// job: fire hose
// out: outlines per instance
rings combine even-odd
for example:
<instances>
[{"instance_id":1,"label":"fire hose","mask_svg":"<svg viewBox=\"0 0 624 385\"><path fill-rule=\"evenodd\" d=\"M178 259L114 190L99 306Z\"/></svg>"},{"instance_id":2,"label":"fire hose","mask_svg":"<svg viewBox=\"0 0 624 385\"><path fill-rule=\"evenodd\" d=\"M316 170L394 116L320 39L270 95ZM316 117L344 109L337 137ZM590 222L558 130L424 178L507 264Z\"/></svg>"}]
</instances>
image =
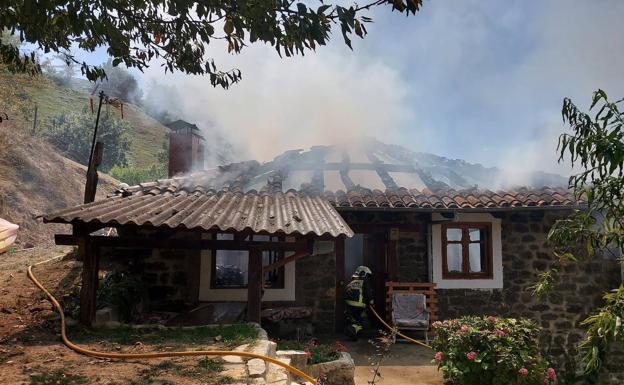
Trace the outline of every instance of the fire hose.
<instances>
[{"instance_id":1,"label":"fire hose","mask_svg":"<svg viewBox=\"0 0 624 385\"><path fill-rule=\"evenodd\" d=\"M279 366L315 385L317 385L317 381L313 378L300 370L271 357L249 352L211 350L199 351L158 352L146 353L118 353L100 352L87 349L73 343L67 338L64 312L61 305L57 300L37 279L34 275L32 269L34 267L60 258L64 256L58 256L28 266L27 273L28 278L44 293L53 305L60 316L61 326L61 338L63 343L70 349L80 354L99 358L127 360L144 358L148 359L170 357L199 356L235 356L244 357L252 359L256 358Z\"/></svg>"},{"instance_id":2,"label":"fire hose","mask_svg":"<svg viewBox=\"0 0 624 385\"><path fill-rule=\"evenodd\" d=\"M427 348L432 349L433 348L429 345L415 339L411 338L400 332L399 332L398 328L394 328L385 321L380 316L375 310L373 306L370 306L370 310L375 316L390 332L399 336L405 339L410 342L423 346Z\"/></svg>"}]
</instances>

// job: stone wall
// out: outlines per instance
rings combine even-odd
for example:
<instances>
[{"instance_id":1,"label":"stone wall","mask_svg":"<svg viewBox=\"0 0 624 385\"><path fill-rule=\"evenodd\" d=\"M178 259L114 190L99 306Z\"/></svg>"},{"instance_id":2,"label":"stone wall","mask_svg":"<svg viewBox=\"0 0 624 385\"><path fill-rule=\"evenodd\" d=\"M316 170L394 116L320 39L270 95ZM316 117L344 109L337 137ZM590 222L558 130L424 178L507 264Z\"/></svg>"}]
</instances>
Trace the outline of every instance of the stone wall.
<instances>
[{"instance_id":1,"label":"stone wall","mask_svg":"<svg viewBox=\"0 0 624 385\"><path fill-rule=\"evenodd\" d=\"M296 306L304 306L312 308L312 316L310 321L315 332L320 333L328 333L334 330L335 286L336 269L335 264L335 253L332 251L327 253L319 255L305 257L296 261Z\"/></svg>"},{"instance_id":2,"label":"stone wall","mask_svg":"<svg viewBox=\"0 0 624 385\"><path fill-rule=\"evenodd\" d=\"M400 231L397 246L398 280L404 282L429 282L429 271L427 233L427 225L423 223L420 227L421 230L417 232L410 232Z\"/></svg>"},{"instance_id":3,"label":"stone wall","mask_svg":"<svg viewBox=\"0 0 624 385\"><path fill-rule=\"evenodd\" d=\"M129 249L116 249L109 251L108 256L118 261L124 261L128 268L139 274L147 290L148 307L152 309L166 308L171 309L180 308L180 305L191 306L198 302L200 254L200 250L182 250L160 249L145 250ZM194 239L200 237L198 233L181 231L143 230L136 232L128 230L119 236L140 237L162 239Z\"/></svg>"},{"instance_id":4,"label":"stone wall","mask_svg":"<svg viewBox=\"0 0 624 385\"><path fill-rule=\"evenodd\" d=\"M530 212L502 214L502 244L504 288L493 290L460 290L456 289L438 290L440 319L454 318L464 315L496 315L508 317L523 317L535 320L544 330L541 340L541 345L547 354L560 370L571 369L570 364L565 357L572 353L571 349L581 340L583 332L578 323L588 316L590 311L602 304L602 296L604 292L617 286L620 281L620 272L618 264L613 258L597 257L590 261L573 264L560 268L560 282L547 297L541 300L532 295L530 287L537 281L538 272L557 265L546 238L549 230L556 220L565 216L570 212L554 212L535 211ZM618 382L613 383L624 383L624 377L619 377Z\"/></svg>"}]
</instances>

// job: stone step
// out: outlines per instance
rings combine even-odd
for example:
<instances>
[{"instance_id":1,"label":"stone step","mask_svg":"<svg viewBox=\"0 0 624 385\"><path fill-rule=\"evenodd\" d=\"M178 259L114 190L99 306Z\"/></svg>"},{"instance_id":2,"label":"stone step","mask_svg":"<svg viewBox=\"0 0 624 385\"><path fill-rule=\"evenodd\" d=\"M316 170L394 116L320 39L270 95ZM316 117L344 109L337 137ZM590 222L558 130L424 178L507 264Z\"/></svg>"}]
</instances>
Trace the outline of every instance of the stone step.
<instances>
[{"instance_id":1,"label":"stone step","mask_svg":"<svg viewBox=\"0 0 624 385\"><path fill-rule=\"evenodd\" d=\"M291 374L288 370L278 365L270 363L268 366L267 374L266 376L267 384L276 385L289 385L292 379ZM290 366L290 359L286 358L278 358L279 361L284 363Z\"/></svg>"},{"instance_id":2,"label":"stone step","mask_svg":"<svg viewBox=\"0 0 624 385\"><path fill-rule=\"evenodd\" d=\"M286 358L290 359L291 365L296 368L305 372L307 368L307 357L306 353L302 351L292 350L280 350L276 352L277 358Z\"/></svg>"}]
</instances>

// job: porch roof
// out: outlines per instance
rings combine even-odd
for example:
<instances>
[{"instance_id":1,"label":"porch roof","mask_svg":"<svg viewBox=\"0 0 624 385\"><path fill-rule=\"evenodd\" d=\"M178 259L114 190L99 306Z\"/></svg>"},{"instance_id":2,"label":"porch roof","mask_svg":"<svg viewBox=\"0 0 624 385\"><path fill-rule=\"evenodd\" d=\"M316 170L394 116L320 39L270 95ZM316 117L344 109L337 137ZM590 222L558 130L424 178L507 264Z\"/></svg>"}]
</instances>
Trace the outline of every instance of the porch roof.
<instances>
[{"instance_id":1,"label":"porch roof","mask_svg":"<svg viewBox=\"0 0 624 385\"><path fill-rule=\"evenodd\" d=\"M131 225L173 228L230 231L251 231L256 233L277 234L315 234L319 236L328 235L335 237L342 235L349 237L353 236L353 231L327 200L320 196L291 194L260 194L253 192L246 193L221 191L179 190L143 191L137 194L124 193L99 201L70 208L44 216L44 222L76 224L84 223L110 226L123 225Z\"/></svg>"}]
</instances>

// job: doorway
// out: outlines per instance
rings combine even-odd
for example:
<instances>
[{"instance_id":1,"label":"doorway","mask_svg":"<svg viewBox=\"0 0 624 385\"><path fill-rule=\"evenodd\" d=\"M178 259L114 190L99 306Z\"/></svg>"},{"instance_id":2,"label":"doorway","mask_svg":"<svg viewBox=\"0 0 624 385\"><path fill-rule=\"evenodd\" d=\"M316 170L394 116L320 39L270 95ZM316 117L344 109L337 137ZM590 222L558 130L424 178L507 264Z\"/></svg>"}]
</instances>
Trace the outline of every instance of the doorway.
<instances>
[{"instance_id":1,"label":"doorway","mask_svg":"<svg viewBox=\"0 0 624 385\"><path fill-rule=\"evenodd\" d=\"M385 232L362 232L356 234L351 238L345 239L344 262L344 282L347 283L351 280L351 277L356 268L361 265L367 266L373 271L373 286L375 306L375 310L383 317L385 317L385 284L387 277L387 245Z\"/></svg>"}]
</instances>

